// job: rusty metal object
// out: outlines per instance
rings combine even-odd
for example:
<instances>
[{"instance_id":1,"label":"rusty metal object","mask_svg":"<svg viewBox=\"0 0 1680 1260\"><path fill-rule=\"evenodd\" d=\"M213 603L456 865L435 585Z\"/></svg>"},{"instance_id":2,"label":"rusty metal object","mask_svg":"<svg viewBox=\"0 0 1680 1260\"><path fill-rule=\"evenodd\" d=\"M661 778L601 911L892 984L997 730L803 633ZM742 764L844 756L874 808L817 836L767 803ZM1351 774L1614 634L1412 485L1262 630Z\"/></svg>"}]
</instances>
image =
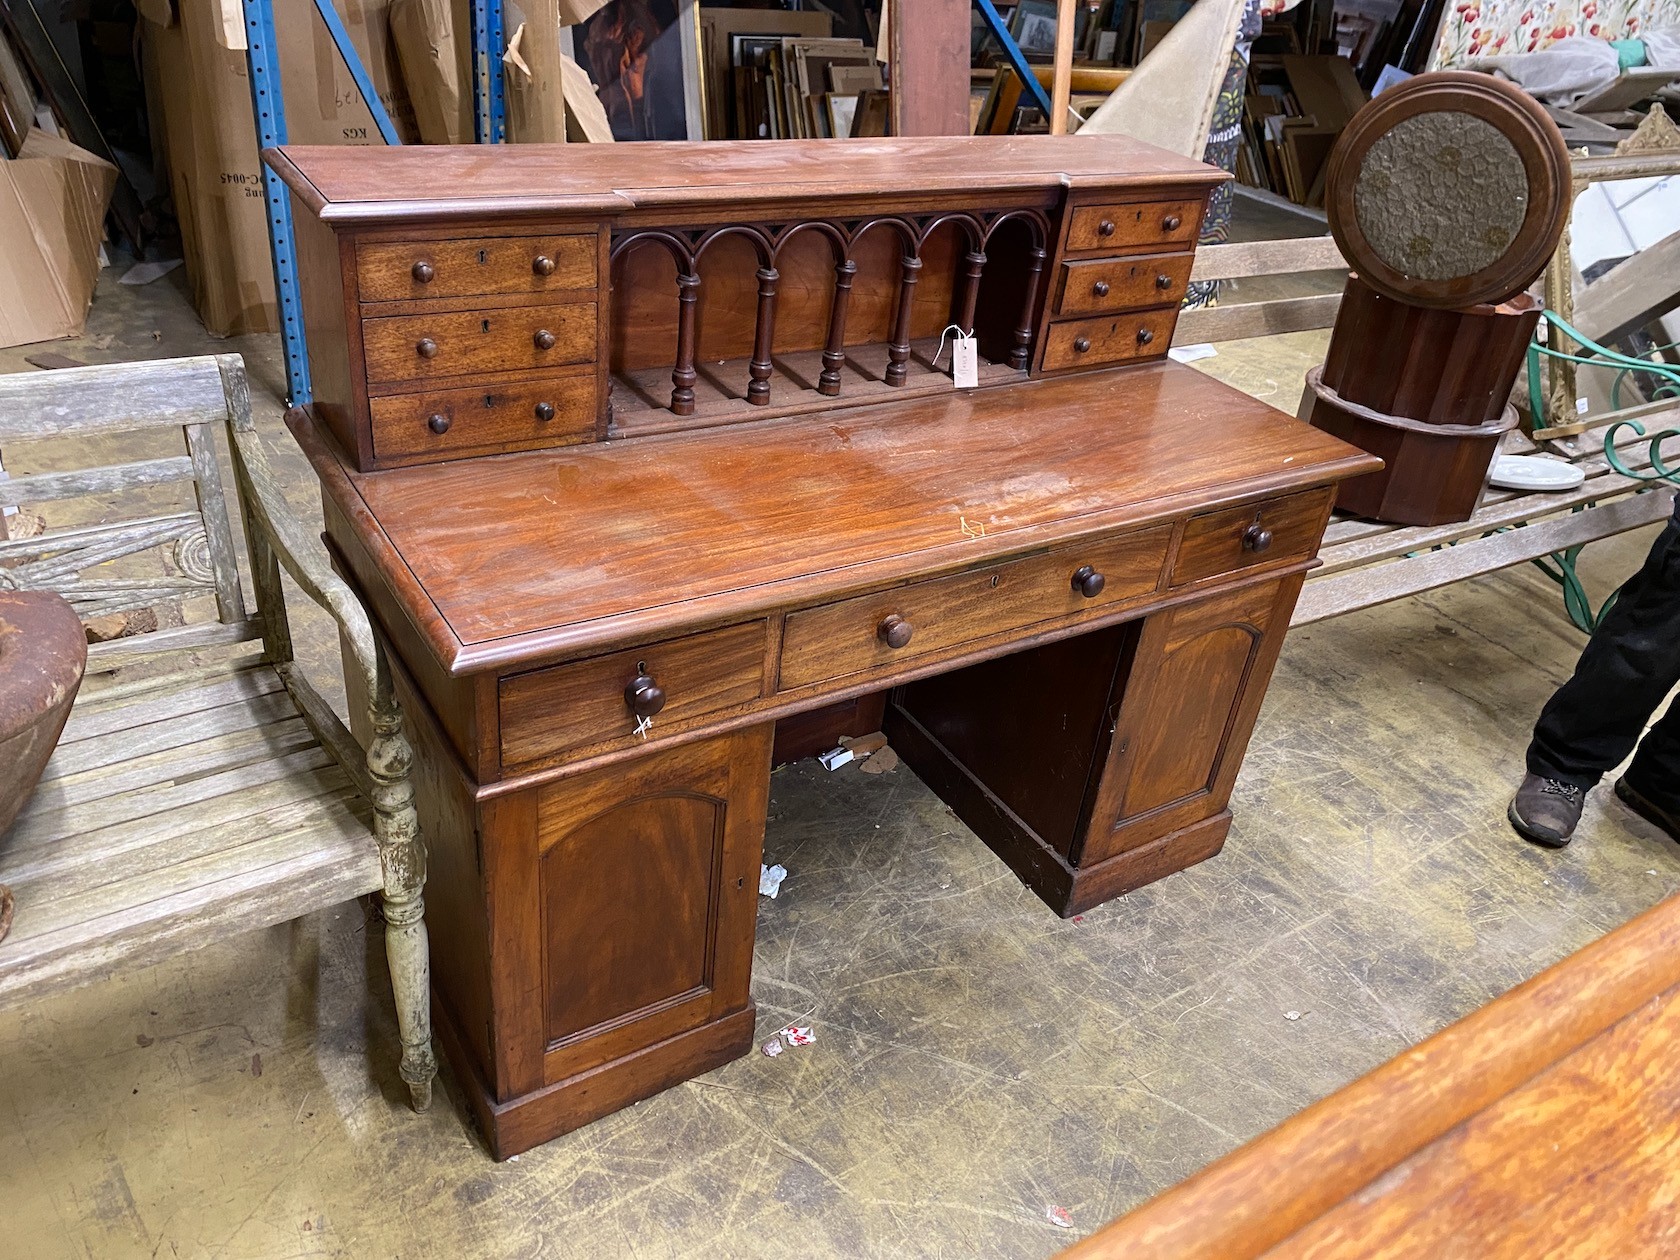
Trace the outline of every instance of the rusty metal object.
<instances>
[{"instance_id":1,"label":"rusty metal object","mask_svg":"<svg viewBox=\"0 0 1680 1260\"><path fill-rule=\"evenodd\" d=\"M65 599L49 592L0 590L0 836L11 826L35 787L62 732L85 670L87 647L81 622Z\"/></svg>"}]
</instances>

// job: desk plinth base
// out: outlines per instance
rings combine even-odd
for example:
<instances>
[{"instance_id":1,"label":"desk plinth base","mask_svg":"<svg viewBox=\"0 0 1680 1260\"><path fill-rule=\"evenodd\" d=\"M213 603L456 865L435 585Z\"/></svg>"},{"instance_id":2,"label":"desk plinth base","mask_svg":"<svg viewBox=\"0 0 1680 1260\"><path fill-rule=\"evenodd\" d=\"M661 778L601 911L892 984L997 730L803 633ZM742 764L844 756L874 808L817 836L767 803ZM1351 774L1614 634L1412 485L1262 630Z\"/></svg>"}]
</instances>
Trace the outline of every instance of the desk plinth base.
<instances>
[{"instance_id":1,"label":"desk plinth base","mask_svg":"<svg viewBox=\"0 0 1680 1260\"><path fill-rule=\"evenodd\" d=\"M754 1043L756 1008L752 1003L743 1010L508 1101L497 1101L482 1079L443 1003L434 1002L435 1029L468 1107L495 1160L505 1160L748 1054Z\"/></svg>"}]
</instances>

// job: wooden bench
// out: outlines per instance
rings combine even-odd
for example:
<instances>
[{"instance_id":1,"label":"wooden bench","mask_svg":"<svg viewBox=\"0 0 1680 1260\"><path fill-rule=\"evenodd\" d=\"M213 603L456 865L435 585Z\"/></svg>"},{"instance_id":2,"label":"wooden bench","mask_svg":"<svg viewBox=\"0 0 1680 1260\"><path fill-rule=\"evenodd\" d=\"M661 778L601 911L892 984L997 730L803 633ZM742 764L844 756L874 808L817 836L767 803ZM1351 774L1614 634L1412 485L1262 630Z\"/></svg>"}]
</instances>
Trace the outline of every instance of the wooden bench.
<instances>
[{"instance_id":1,"label":"wooden bench","mask_svg":"<svg viewBox=\"0 0 1680 1260\"><path fill-rule=\"evenodd\" d=\"M422 899L426 862L408 775L412 758L386 659L362 608L284 504L254 426L242 361L220 356L0 376L0 443L14 469L24 470L34 442L43 466L60 468L64 451L93 452L170 445L168 455L0 479L0 505L50 504L51 515L85 522L0 541L0 586L58 592L88 621L138 611L161 627L90 646L88 677L37 792L0 844L0 879L16 896L16 922L0 948L0 1006L34 1002L75 985L376 892L382 894L387 950L402 1044L400 1071L418 1111L429 1105L435 1068L430 1036L428 949ZM333 617L370 703L371 738L366 752L296 668L281 582L281 568ZM226 424L256 604L250 608L242 589L213 432ZM102 676L121 664L127 677Z\"/></svg>"}]
</instances>

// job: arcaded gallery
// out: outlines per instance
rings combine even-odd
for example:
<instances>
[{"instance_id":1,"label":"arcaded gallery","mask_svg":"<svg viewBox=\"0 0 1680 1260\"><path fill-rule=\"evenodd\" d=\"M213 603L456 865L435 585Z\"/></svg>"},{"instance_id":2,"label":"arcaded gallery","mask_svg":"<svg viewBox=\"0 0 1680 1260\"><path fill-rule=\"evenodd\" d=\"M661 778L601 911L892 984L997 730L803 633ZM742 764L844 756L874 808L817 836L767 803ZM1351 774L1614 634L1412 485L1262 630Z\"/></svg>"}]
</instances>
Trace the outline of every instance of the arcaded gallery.
<instances>
[{"instance_id":1,"label":"arcaded gallery","mask_svg":"<svg viewBox=\"0 0 1680 1260\"><path fill-rule=\"evenodd\" d=\"M505 0L0 0L0 1256L7 1260L1076 1257L1080 1260L1637 1260L1680 1256L1680 3L1665 0Z\"/></svg>"}]
</instances>

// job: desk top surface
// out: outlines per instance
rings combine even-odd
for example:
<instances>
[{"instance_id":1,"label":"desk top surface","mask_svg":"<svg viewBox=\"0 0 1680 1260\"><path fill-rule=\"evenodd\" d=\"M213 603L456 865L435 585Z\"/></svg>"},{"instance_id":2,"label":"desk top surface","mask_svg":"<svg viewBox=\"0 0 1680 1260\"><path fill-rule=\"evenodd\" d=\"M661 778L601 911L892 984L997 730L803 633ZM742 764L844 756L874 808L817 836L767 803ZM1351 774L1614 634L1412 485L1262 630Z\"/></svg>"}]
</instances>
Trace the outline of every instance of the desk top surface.
<instances>
[{"instance_id":1,"label":"desk top surface","mask_svg":"<svg viewBox=\"0 0 1680 1260\"><path fill-rule=\"evenodd\" d=\"M837 189L876 197L959 192L975 196L1073 184L1120 189L1166 185L1208 187L1230 177L1223 171L1123 136L1066 136L890 138L853 140L483 146L291 146L265 151L264 158L322 219L394 221L457 212L470 206L509 211L607 214L685 204L832 197Z\"/></svg>"},{"instance_id":2,"label":"desk top surface","mask_svg":"<svg viewBox=\"0 0 1680 1260\"><path fill-rule=\"evenodd\" d=\"M1376 465L1370 456L1187 367L1166 363L867 406L798 419L748 423L670 438L648 438L359 474L348 471L310 420L293 412L292 426L328 488L443 665L457 673L540 660L835 597L875 584L966 568L1104 530L1159 520L1255 495L1325 484Z\"/></svg>"}]
</instances>

